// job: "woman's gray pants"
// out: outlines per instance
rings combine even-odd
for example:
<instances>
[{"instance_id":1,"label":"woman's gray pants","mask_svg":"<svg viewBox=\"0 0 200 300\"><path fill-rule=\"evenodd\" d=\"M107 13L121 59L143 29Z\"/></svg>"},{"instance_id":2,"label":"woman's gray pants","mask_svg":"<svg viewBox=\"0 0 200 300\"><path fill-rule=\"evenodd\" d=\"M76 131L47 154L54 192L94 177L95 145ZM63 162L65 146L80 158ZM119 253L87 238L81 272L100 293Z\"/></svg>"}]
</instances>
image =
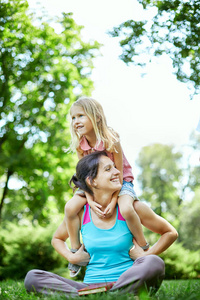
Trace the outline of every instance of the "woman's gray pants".
<instances>
[{"instance_id":1,"label":"woman's gray pants","mask_svg":"<svg viewBox=\"0 0 200 300\"><path fill-rule=\"evenodd\" d=\"M157 291L161 284L164 277L165 272L165 268L163 260L159 257L155 255L147 255L139 258L134 261L133 266L123 273L116 282L110 292L113 292L117 290L121 293L130 293L137 294L140 289L143 288L153 293ZM73 297L78 296L78 290L88 285L86 284L68 279L62 277L47 271L39 270L35 269L28 272L25 278L25 287L28 292L36 292L46 294L51 294L55 292L61 292L66 294L66 297Z\"/></svg>"}]
</instances>

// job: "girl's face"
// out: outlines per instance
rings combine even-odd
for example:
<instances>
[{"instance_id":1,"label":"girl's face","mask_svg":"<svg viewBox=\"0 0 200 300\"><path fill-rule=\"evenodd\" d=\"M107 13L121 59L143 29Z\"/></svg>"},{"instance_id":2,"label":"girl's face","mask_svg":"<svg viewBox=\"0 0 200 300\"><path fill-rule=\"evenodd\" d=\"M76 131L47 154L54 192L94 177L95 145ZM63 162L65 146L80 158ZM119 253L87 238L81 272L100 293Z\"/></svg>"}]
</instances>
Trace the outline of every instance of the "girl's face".
<instances>
[{"instance_id":1,"label":"girl's face","mask_svg":"<svg viewBox=\"0 0 200 300\"><path fill-rule=\"evenodd\" d=\"M90 135L91 133L94 134L94 130L93 125L90 119L86 114L84 109L81 106L75 105L73 106L72 106L70 114L71 114L72 122L72 123L74 130L80 137Z\"/></svg>"},{"instance_id":2,"label":"girl's face","mask_svg":"<svg viewBox=\"0 0 200 300\"><path fill-rule=\"evenodd\" d=\"M117 168L116 170L114 163L109 157L105 156L101 156L100 158L98 171L97 176L93 181L93 186L98 189L100 189L103 191L109 191L114 192L121 189L121 185L119 177L120 172Z\"/></svg>"}]
</instances>

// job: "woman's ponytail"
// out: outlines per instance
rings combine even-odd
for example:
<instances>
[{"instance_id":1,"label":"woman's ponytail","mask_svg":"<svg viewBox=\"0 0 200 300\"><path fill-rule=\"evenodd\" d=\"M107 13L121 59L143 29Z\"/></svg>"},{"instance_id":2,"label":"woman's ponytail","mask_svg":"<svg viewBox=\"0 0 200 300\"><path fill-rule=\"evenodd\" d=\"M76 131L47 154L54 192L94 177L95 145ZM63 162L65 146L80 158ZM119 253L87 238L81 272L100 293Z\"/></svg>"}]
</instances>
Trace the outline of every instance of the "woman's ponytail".
<instances>
[{"instance_id":1,"label":"woman's ponytail","mask_svg":"<svg viewBox=\"0 0 200 300\"><path fill-rule=\"evenodd\" d=\"M71 179L69 183L70 187L73 189L73 193L77 188L80 188L80 184L78 179L76 175L77 174L74 174ZM75 186L72 186L72 182L74 185Z\"/></svg>"}]
</instances>

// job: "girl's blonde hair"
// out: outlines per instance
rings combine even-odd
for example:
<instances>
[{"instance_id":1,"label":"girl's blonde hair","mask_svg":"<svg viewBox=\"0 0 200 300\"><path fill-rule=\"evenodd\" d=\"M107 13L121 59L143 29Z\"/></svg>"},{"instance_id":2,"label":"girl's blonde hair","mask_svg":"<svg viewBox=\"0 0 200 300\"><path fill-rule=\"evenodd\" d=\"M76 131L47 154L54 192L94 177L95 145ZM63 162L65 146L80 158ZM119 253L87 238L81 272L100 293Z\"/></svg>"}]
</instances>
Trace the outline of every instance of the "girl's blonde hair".
<instances>
[{"instance_id":1,"label":"girl's blonde hair","mask_svg":"<svg viewBox=\"0 0 200 300\"><path fill-rule=\"evenodd\" d=\"M82 97L73 103L70 109L70 114L71 112L71 108L75 106L79 106L83 108L87 116L88 116L92 123L96 137L97 141L97 145L102 141L104 144L105 149L110 152L116 152L115 145L119 140L119 135L110 127L108 127L105 115L102 107L100 103L97 101L91 98L86 97ZM76 149L77 151L82 152L79 145L81 137L76 133L74 129L72 123L72 119L71 122L71 134L72 138L71 145L71 149L74 150Z\"/></svg>"}]
</instances>

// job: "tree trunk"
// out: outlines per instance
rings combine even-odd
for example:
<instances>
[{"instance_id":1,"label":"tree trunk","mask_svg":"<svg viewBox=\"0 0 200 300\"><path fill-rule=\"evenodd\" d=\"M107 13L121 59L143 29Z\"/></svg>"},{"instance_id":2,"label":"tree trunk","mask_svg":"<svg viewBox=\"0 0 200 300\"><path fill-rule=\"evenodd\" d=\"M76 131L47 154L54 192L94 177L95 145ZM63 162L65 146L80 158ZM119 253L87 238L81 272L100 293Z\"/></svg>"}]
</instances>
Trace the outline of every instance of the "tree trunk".
<instances>
[{"instance_id":1,"label":"tree trunk","mask_svg":"<svg viewBox=\"0 0 200 300\"><path fill-rule=\"evenodd\" d=\"M6 181L3 193L0 204L0 224L2 220L2 211L4 203L5 198L8 190L8 183L9 179L13 172L10 170L8 170L7 175Z\"/></svg>"}]
</instances>

